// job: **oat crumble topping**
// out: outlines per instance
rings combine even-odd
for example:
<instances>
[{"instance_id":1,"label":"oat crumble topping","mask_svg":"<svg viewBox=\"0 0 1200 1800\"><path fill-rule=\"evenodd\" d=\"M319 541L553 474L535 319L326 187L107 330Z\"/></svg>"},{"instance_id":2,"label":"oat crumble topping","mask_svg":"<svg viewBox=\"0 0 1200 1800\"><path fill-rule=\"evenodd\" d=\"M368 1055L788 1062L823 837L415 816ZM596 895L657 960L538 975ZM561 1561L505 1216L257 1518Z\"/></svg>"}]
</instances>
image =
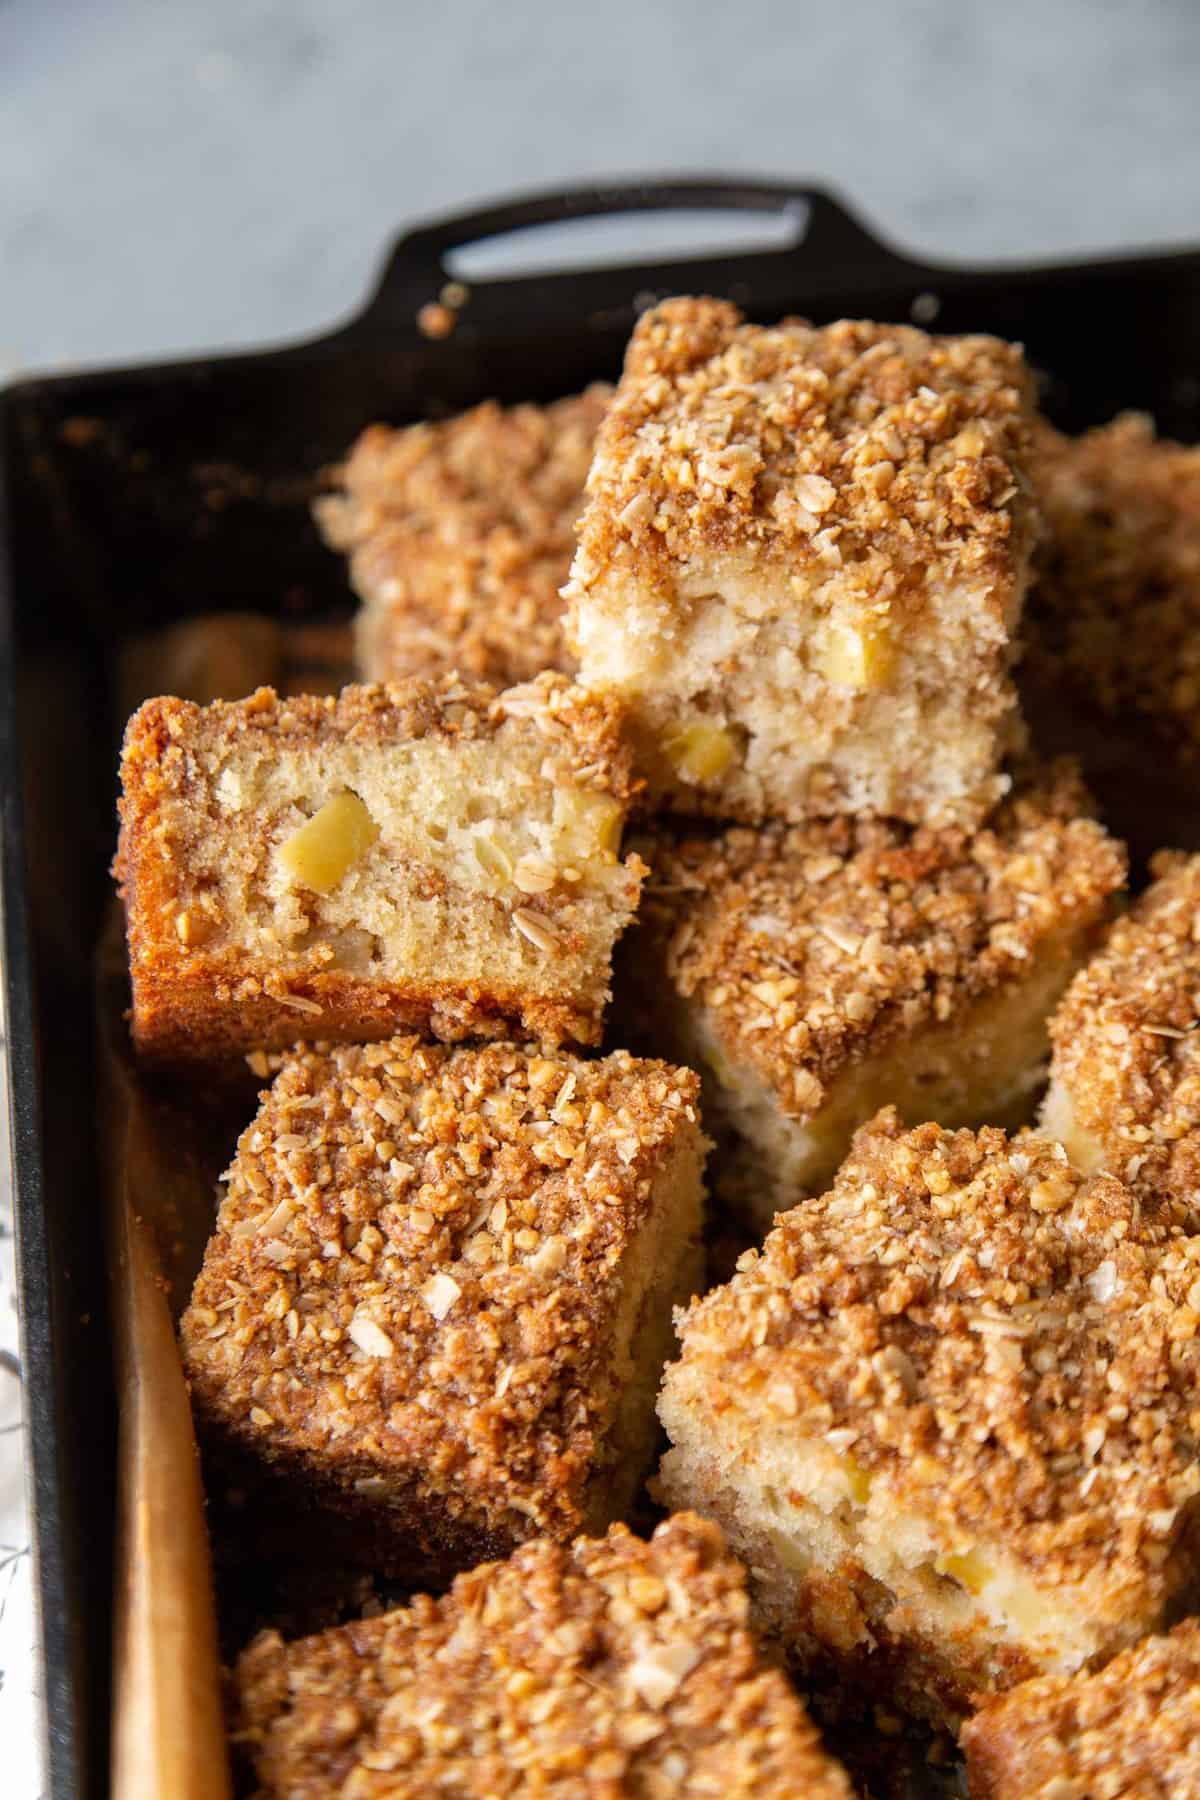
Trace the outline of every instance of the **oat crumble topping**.
<instances>
[{"instance_id":1,"label":"oat crumble topping","mask_svg":"<svg viewBox=\"0 0 1200 1800\"><path fill-rule=\"evenodd\" d=\"M363 1039L426 1026L438 1037L526 1034L548 1041L599 1041L612 943L636 905L642 866L617 856L624 808L639 791L619 704L549 672L504 693L451 676L345 688L339 696L283 698L265 687L243 701L199 707L171 696L146 702L127 726L122 761L121 836L114 868L126 906L134 1001L133 1034L140 1053L164 1061L220 1061L256 1045L279 1047L302 1035ZM392 754L403 763L443 757L442 774L422 781L402 806L387 773ZM537 807L543 841L559 836L566 848L553 869L519 851L533 846L523 815ZM346 792L339 764L353 764L376 791L376 816ZM512 814L513 858L503 854L483 813Z\"/></svg>"},{"instance_id":2,"label":"oat crumble topping","mask_svg":"<svg viewBox=\"0 0 1200 1800\"><path fill-rule=\"evenodd\" d=\"M1097 918L1126 873L1122 849L1088 814L1091 802L1071 763L1062 761L1029 776L982 830L911 828L884 820L844 818L797 827L732 828L707 837L661 826L643 849L654 869L643 897L644 924L665 946L668 978L681 995L703 1002L727 1053L756 1067L791 1116L806 1119L820 1109L828 1083L864 1043L881 1044L950 1017L965 1002L1026 973L1032 958L1053 933Z\"/></svg>"},{"instance_id":3,"label":"oat crumble topping","mask_svg":"<svg viewBox=\"0 0 1200 1800\"><path fill-rule=\"evenodd\" d=\"M594 438L612 390L600 384L550 405L503 408L491 401L453 419L396 429L374 424L364 432L335 476L340 490L316 502L316 517L328 544L350 555L352 580L366 608L359 622L359 648L366 675L380 680L447 667L503 686L572 664L562 639L560 589L567 578Z\"/></svg>"},{"instance_id":4,"label":"oat crumble topping","mask_svg":"<svg viewBox=\"0 0 1200 1800\"><path fill-rule=\"evenodd\" d=\"M929 1123L907 1133L891 1108L859 1132L831 1191L784 1214L761 1252L747 1251L732 1282L691 1305L681 1319L682 1357L665 1379L703 1393L707 1407L743 1409L765 1428L783 1424L799 1438L831 1436L886 1487L897 1509L926 1519L950 1541L1000 1544L1048 1586L1087 1580L1093 1605L1102 1612L1160 1606L1188 1575L1200 1471L1200 1237L1187 1237L1144 1211L1131 1193L1110 1176L1082 1177L1070 1167L1060 1146L1026 1132L1011 1140L997 1129L949 1132Z\"/></svg>"},{"instance_id":5,"label":"oat crumble topping","mask_svg":"<svg viewBox=\"0 0 1200 1800\"><path fill-rule=\"evenodd\" d=\"M594 1450L610 1404L610 1331L624 1278L623 1259L648 1212L653 1180L683 1125L696 1127L698 1079L690 1072L616 1053L600 1061L537 1054L505 1044L462 1050L403 1037L372 1045L304 1048L285 1056L229 1171L218 1221L180 1331L197 1415L266 1459L298 1459L352 1483L382 1474L413 1483L453 1516L468 1515L517 1537L579 1530Z\"/></svg>"},{"instance_id":6,"label":"oat crumble topping","mask_svg":"<svg viewBox=\"0 0 1200 1800\"><path fill-rule=\"evenodd\" d=\"M568 1549L540 1541L523 1546L507 1563L485 1565L459 1577L445 1599L419 1598L408 1608L286 1646L275 1632L263 1633L241 1657L237 1672L239 1712L235 1741L252 1757L263 1793L309 1800L334 1793L354 1800L445 1792L488 1798L525 1794L604 1798L633 1793L655 1800L686 1796L805 1796L812 1800L849 1800L850 1789L781 1673L761 1666L747 1628L743 1577L714 1526L680 1513L643 1542L616 1524L603 1539L579 1538Z\"/></svg>"},{"instance_id":7,"label":"oat crumble topping","mask_svg":"<svg viewBox=\"0 0 1200 1800\"><path fill-rule=\"evenodd\" d=\"M1025 467L1030 443L1030 379L1019 348L988 337L932 337L911 327L849 320L821 328L793 319L769 328L746 323L735 306L711 299L678 297L643 315L630 341L623 377L600 430L571 585L576 596L612 561L638 562L639 578L670 592L670 571L698 552L754 547L786 556L796 568L822 565L863 589L873 604L904 604L926 581L995 578L1000 585L1021 565L1033 526ZM998 619L1006 612L1007 594L993 598Z\"/></svg>"},{"instance_id":8,"label":"oat crumble topping","mask_svg":"<svg viewBox=\"0 0 1200 1800\"><path fill-rule=\"evenodd\" d=\"M1200 1205L1200 859L1167 852L1154 859L1155 881L1114 926L1103 948L1076 976L1051 1022L1052 1073L1067 1089L1078 1124L1100 1144L1107 1166L1148 1204L1163 1205L1194 1222Z\"/></svg>"},{"instance_id":9,"label":"oat crumble topping","mask_svg":"<svg viewBox=\"0 0 1200 1800\"><path fill-rule=\"evenodd\" d=\"M126 755L158 766L162 783L187 779L187 738L202 717L206 727L206 749L218 752L223 739L276 755L290 746L328 739L370 744L437 737L465 741L502 738L511 721L530 720L568 758L563 772L578 784L609 788L628 799L635 790L622 737L620 706L610 699L587 692L562 675L546 672L501 694L485 684L466 682L453 673L433 678L349 686L335 696L282 696L264 687L245 700L213 702L205 708L169 696L150 701L133 716L126 738Z\"/></svg>"},{"instance_id":10,"label":"oat crumble topping","mask_svg":"<svg viewBox=\"0 0 1200 1800\"><path fill-rule=\"evenodd\" d=\"M1066 689L1120 728L1148 732L1193 764L1200 750L1200 450L1156 438L1152 421L1143 415L1127 414L1074 440L1042 425L1036 438L1035 486L1046 521L1026 614L1029 671L1052 693Z\"/></svg>"}]
</instances>

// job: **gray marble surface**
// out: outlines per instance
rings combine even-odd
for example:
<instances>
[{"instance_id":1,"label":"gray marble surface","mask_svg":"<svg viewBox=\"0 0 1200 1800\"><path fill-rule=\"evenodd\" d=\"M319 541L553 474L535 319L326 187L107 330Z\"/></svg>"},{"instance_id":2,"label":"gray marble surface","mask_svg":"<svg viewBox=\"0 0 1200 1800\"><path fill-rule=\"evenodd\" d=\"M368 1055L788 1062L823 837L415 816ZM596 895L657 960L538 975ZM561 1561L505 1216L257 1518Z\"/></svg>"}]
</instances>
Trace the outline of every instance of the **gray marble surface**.
<instances>
[{"instance_id":1,"label":"gray marble surface","mask_svg":"<svg viewBox=\"0 0 1200 1800\"><path fill-rule=\"evenodd\" d=\"M743 0L736 6L685 0L510 6L457 0L420 8L406 0L210 0L203 6L148 0L0 0L0 378L28 369L146 358L192 348L280 339L318 330L355 306L386 243L403 221L519 189L606 176L693 169L808 176L838 187L886 235L937 259L1017 259L1200 239L1200 9L1189 0L1005 0L875 0ZM0 1204L0 1736L5 1749L4 1794L22 1800L38 1792L27 1523L22 1515L10 1245Z\"/></svg>"},{"instance_id":2,"label":"gray marble surface","mask_svg":"<svg viewBox=\"0 0 1200 1800\"><path fill-rule=\"evenodd\" d=\"M610 174L688 168L772 171L833 182L894 237L940 257L1024 257L1200 237L1200 130L1197 125L1200 10L1191 0L1008 0L973 6L970 0L745 0L716 7L701 0L611 0L603 6L392 0L211 0L203 6L148 0L0 0L0 369L143 357L185 348L276 338L317 329L350 308L399 221L508 190Z\"/></svg>"}]
</instances>

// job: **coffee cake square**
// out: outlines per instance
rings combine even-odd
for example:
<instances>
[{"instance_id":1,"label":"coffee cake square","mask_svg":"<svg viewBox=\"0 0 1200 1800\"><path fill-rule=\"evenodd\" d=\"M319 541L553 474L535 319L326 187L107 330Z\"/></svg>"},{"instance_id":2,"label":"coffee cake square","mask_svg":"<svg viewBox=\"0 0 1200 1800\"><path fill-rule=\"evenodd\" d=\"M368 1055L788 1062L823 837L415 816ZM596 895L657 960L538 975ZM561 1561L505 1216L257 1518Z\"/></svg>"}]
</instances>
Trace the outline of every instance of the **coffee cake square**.
<instances>
[{"instance_id":1,"label":"coffee cake square","mask_svg":"<svg viewBox=\"0 0 1200 1800\"><path fill-rule=\"evenodd\" d=\"M133 995L132 1036L141 1055L166 1064L211 1061L309 1038L377 1039L407 1026L446 1038L521 1033L547 1041L599 1041L613 944L636 907L642 865L618 859L625 808L635 789L618 709L554 674L502 694L455 678L347 688L338 697L281 699L268 688L240 702L200 706L170 698L148 701L128 724L122 760L121 838L116 868L126 906Z\"/></svg>"},{"instance_id":2,"label":"coffee cake square","mask_svg":"<svg viewBox=\"0 0 1200 1800\"><path fill-rule=\"evenodd\" d=\"M252 1763L262 1799L314 1800L335 1793L349 1800L401 1800L437 1793L491 1800L498 1796L638 1795L645 1800L709 1799L850 1800L851 1789L780 1672L762 1664L747 1629L743 1576L712 1525L684 1514L664 1522L645 1543L617 1524L602 1539L578 1538L567 1548L541 1540L458 1578L447 1595L286 1645L275 1631L261 1634L237 1666L235 1744Z\"/></svg>"},{"instance_id":3,"label":"coffee cake square","mask_svg":"<svg viewBox=\"0 0 1200 1800\"><path fill-rule=\"evenodd\" d=\"M1081 1176L1058 1144L1026 1134L947 1132L931 1124L906 1132L892 1111L860 1131L831 1191L786 1213L760 1253L746 1252L731 1283L692 1305L679 1322L683 1353L665 1375L659 1410L672 1442L660 1477L666 1501L716 1518L752 1572L760 1617L811 1673L857 1701L864 1693L951 1728L981 1699L1039 1674L1072 1674L1110 1657L1157 1628L1195 1585L1200 1558L1200 1242L1149 1212L1112 1176Z\"/></svg>"},{"instance_id":4,"label":"coffee cake square","mask_svg":"<svg viewBox=\"0 0 1200 1800\"><path fill-rule=\"evenodd\" d=\"M990 1704L965 1726L962 1734L973 1800L1183 1800L1200 1790L1200 1621L1187 1620L1166 1636L1152 1636L1115 1658L1098 1674L1036 1678Z\"/></svg>"},{"instance_id":5,"label":"coffee cake square","mask_svg":"<svg viewBox=\"0 0 1200 1800\"><path fill-rule=\"evenodd\" d=\"M1035 525L1030 489L1031 382L1019 349L988 337L935 338L908 326L846 321L819 328L795 319L770 327L749 324L725 301L677 298L646 312L632 335L622 378L600 429L570 582L568 628L583 683L627 698L652 799L669 808L752 822L870 811L914 822L976 824L1006 790L1000 762L1020 734L1010 671Z\"/></svg>"},{"instance_id":6,"label":"coffee cake square","mask_svg":"<svg viewBox=\"0 0 1200 1800\"><path fill-rule=\"evenodd\" d=\"M561 589L567 579L595 436L612 390L600 384L546 406L485 404L454 418L396 429L374 424L361 435L336 475L337 490L319 499L314 510L326 542L349 556L351 580L363 604L356 623L358 662L366 680L382 681L454 671L504 687L532 679L544 669L569 669L573 663L563 639Z\"/></svg>"},{"instance_id":7,"label":"coffee cake square","mask_svg":"<svg viewBox=\"0 0 1200 1800\"><path fill-rule=\"evenodd\" d=\"M1052 1042L1051 1080L1042 1109L1042 1130L1062 1140L1076 1166L1088 1171L1106 1169L1121 1179L1145 1204L1165 1211L1190 1230L1200 1227L1200 859L1167 852L1154 861L1157 880L1135 899L1094 956L1076 976L1049 1023Z\"/></svg>"},{"instance_id":8,"label":"coffee cake square","mask_svg":"<svg viewBox=\"0 0 1200 1800\"><path fill-rule=\"evenodd\" d=\"M1149 418L1130 413L1074 439L1041 424L1035 440L1034 481L1043 523L1024 624L1025 649L1017 672L1022 699L1036 741L1047 749L1078 754L1112 825L1144 857L1165 844L1200 850L1194 787L1200 763L1200 449L1158 437Z\"/></svg>"},{"instance_id":9,"label":"coffee cake square","mask_svg":"<svg viewBox=\"0 0 1200 1800\"><path fill-rule=\"evenodd\" d=\"M704 1148L693 1073L618 1053L594 1062L501 1044L455 1049L404 1037L373 1045L303 1048L287 1056L236 1151L216 1225L180 1331L197 1424L214 1462L252 1493L258 1473L297 1507L312 1505L355 1527L360 1555L408 1580L434 1580L540 1533L563 1539L605 1525L629 1507L654 1448L657 1379L673 1344L672 1309L698 1286Z\"/></svg>"},{"instance_id":10,"label":"coffee cake square","mask_svg":"<svg viewBox=\"0 0 1200 1800\"><path fill-rule=\"evenodd\" d=\"M1025 1122L1047 1065L1047 1018L1100 932L1124 875L1123 851L1088 814L1091 804L1071 764L1025 770L1012 794L976 832L849 818L800 826L737 827L706 836L664 824L638 844L652 867L638 919L618 957L617 1006L649 1046L702 1072L705 1119L717 1142L710 1173L712 1193L760 1234L805 1193L824 1189L847 1152L853 1131L888 1102L912 1125L929 1120L951 1126Z\"/></svg>"}]
</instances>

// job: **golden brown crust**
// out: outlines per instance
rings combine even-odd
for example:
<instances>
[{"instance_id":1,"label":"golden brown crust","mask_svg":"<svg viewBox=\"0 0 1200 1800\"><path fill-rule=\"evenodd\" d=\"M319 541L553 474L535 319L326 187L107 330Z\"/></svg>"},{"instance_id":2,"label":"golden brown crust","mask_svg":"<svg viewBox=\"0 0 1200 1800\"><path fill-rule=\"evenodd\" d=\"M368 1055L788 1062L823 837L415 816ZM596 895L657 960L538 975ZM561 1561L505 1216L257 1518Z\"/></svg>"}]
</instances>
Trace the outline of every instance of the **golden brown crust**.
<instances>
[{"instance_id":1,"label":"golden brown crust","mask_svg":"<svg viewBox=\"0 0 1200 1800\"><path fill-rule=\"evenodd\" d=\"M962 1735L972 1794L980 1800L1186 1800L1200 1788L1200 1623L1191 1619L1166 1636L1150 1637L1116 1658L1097 1674L1073 1677L1045 1677L1030 1682L989 1705L965 1726Z\"/></svg>"},{"instance_id":2,"label":"golden brown crust","mask_svg":"<svg viewBox=\"0 0 1200 1800\"><path fill-rule=\"evenodd\" d=\"M503 686L530 679L541 670L573 667L562 637L562 587L567 578L593 443L611 391L598 383L585 392L544 406L522 405L505 410L492 401L450 420L395 430L376 424L362 434L336 476L341 490L317 502L315 516L330 546L350 554L352 582L365 605L358 624L359 663L368 679L385 680L452 669Z\"/></svg>"},{"instance_id":3,"label":"golden brown crust","mask_svg":"<svg viewBox=\"0 0 1200 1800\"><path fill-rule=\"evenodd\" d=\"M831 1191L784 1214L761 1253L747 1252L732 1283L691 1306L681 1321L683 1360L668 1369L664 1391L703 1396L704 1407L746 1409L761 1430L785 1422L799 1437L833 1432L900 1510L928 1521L939 1541L998 1545L1046 1592L1086 1580L1091 1615L1117 1629L1155 1619L1192 1570L1180 1566L1200 1487L1200 1243L1144 1213L1130 1192L1109 1176L1083 1178L1068 1165L1060 1146L1025 1133L1010 1142L999 1130L946 1132L931 1124L906 1133L890 1108L860 1131Z\"/></svg>"},{"instance_id":4,"label":"golden brown crust","mask_svg":"<svg viewBox=\"0 0 1200 1800\"><path fill-rule=\"evenodd\" d=\"M1200 450L1156 438L1152 421L1142 415L1128 414L1072 440L1042 425L1036 439L1035 484L1046 523L1026 613L1027 677L1061 709L1066 696L1123 734L1152 737L1191 767L1200 753Z\"/></svg>"},{"instance_id":5,"label":"golden brown crust","mask_svg":"<svg viewBox=\"0 0 1200 1800\"><path fill-rule=\"evenodd\" d=\"M439 982L436 987L367 978L323 967L316 952L309 963L279 977L265 972L257 958L234 948L193 954L184 969L176 968L169 940L160 954L153 950L140 966L130 1026L138 1053L146 1062L183 1069L201 1064L228 1066L251 1046L275 1050L297 1041L297 1036L319 1029L324 1041L358 1042L380 1039L400 1029L423 1032L450 1043L469 1038L506 1038L516 1026L522 1034L546 1043L595 1043L600 1035L594 1008L575 1005L570 995L532 996L520 989L495 984Z\"/></svg>"},{"instance_id":6,"label":"golden brown crust","mask_svg":"<svg viewBox=\"0 0 1200 1800\"><path fill-rule=\"evenodd\" d=\"M699 1135L694 1074L619 1053L593 1063L500 1045L458 1050L400 1037L378 1045L301 1050L288 1056L237 1150L218 1221L180 1330L185 1363L200 1424L256 1459L335 1490L433 1550L459 1540L503 1549L542 1530L563 1538L586 1522L587 1483L613 1407L612 1334L632 1242L650 1214L653 1182L685 1133Z\"/></svg>"},{"instance_id":7,"label":"golden brown crust","mask_svg":"<svg viewBox=\"0 0 1200 1800\"><path fill-rule=\"evenodd\" d=\"M508 1562L474 1569L441 1600L420 1597L408 1608L286 1646L274 1632L263 1633L239 1659L236 1743L253 1759L262 1795L314 1800L337 1794L348 1800L397 1800L437 1792L487 1799L538 1794L606 1800L633 1793L652 1800L711 1795L848 1800L851 1789L780 1673L761 1666L747 1628L742 1574L713 1526L684 1513L666 1521L645 1544L618 1524L601 1540L579 1538L567 1549L541 1541L524 1546Z\"/></svg>"},{"instance_id":8,"label":"golden brown crust","mask_svg":"<svg viewBox=\"0 0 1200 1800\"><path fill-rule=\"evenodd\" d=\"M454 1040L468 1034L507 1035L513 1028L547 1041L597 1042L606 988L603 980L589 993L567 978L562 954L546 965L544 986L523 988L500 981L456 980L451 958L444 981L413 981L400 971L357 974L335 965L325 943L280 950L270 958L227 935L215 942L183 935L179 922L193 843L165 820L166 809L178 802L200 836L210 831L211 771L228 751L274 762L291 752L326 745L381 746L434 737L450 744L494 743L501 755L507 743L545 739L547 763L557 778L610 795L622 805L637 791L616 705L549 673L505 694L446 675L435 680L346 688L337 696L283 698L264 688L246 700L203 707L169 697L149 701L129 720L122 758L121 835L114 869L126 904L133 993L132 1031L140 1053L162 1061L220 1060L252 1046L281 1047L308 1033L330 1039L378 1037L407 1026ZM521 909L551 933L561 953L584 943L569 893L556 912L544 896L531 896Z\"/></svg>"},{"instance_id":9,"label":"golden brown crust","mask_svg":"<svg viewBox=\"0 0 1200 1800\"><path fill-rule=\"evenodd\" d=\"M793 570L825 566L878 603L904 603L931 581L993 583L989 604L1000 621L1011 611L1010 589L1023 565L1034 522L1026 472L1030 438L1030 378L1019 349L990 337L935 338L911 327L848 320L822 328L792 319L770 328L747 324L735 306L711 299L678 298L644 313L631 338L623 376L600 430L572 577L575 600L612 564L619 563L670 601L674 571L698 553L754 549L764 556L783 556Z\"/></svg>"},{"instance_id":10,"label":"golden brown crust","mask_svg":"<svg viewBox=\"0 0 1200 1800\"><path fill-rule=\"evenodd\" d=\"M828 1083L869 1044L875 1048L953 1016L967 1002L1026 974L1040 948L1054 936L1098 922L1126 873L1121 847L1087 816L1091 804L1072 764L1063 761L1026 775L981 831L905 827L889 821L847 818L800 827L732 828L707 837L661 828L644 852L652 866L642 908L674 991L702 1007L724 1055L754 1068L793 1118L810 1119L824 1103Z\"/></svg>"},{"instance_id":11,"label":"golden brown crust","mask_svg":"<svg viewBox=\"0 0 1200 1800\"><path fill-rule=\"evenodd\" d=\"M1076 1124L1096 1144L1104 1164L1143 1200L1195 1221L1200 1210L1200 858L1164 852L1153 864L1158 879L1114 926L1102 950L1078 973L1051 1022L1052 1076L1068 1094Z\"/></svg>"}]
</instances>

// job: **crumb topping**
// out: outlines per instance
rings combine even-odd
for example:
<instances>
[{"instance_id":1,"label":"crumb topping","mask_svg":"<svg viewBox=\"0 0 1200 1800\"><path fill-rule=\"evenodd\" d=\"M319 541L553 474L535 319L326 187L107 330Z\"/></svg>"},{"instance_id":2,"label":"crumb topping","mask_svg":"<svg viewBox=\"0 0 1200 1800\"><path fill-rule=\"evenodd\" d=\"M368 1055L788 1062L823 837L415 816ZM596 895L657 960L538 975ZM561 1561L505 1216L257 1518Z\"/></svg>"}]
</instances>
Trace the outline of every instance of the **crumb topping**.
<instances>
[{"instance_id":1,"label":"crumb topping","mask_svg":"<svg viewBox=\"0 0 1200 1800\"><path fill-rule=\"evenodd\" d=\"M642 899L647 926L664 945L668 979L679 994L702 1003L726 1055L749 1063L768 1081L788 1113L803 1120L820 1109L828 1083L868 1040L875 1046L951 1016L967 1000L1023 976L1047 938L1097 921L1126 873L1123 851L1087 813L1091 804L1072 764L1063 760L1026 778L982 830L911 828L885 820L846 817L797 827L735 828L707 837L660 829L648 854L654 870Z\"/></svg>"},{"instance_id":2,"label":"crumb topping","mask_svg":"<svg viewBox=\"0 0 1200 1800\"><path fill-rule=\"evenodd\" d=\"M388 679L445 668L503 685L571 665L561 632L561 588L567 577L594 439L612 390L598 383L582 393L545 406L521 405L506 409L491 401L453 419L396 429L374 424L360 436L345 464L333 473L339 490L315 503L316 518L330 547L350 553L352 582L367 607L360 638L369 676Z\"/></svg>"},{"instance_id":3,"label":"crumb topping","mask_svg":"<svg viewBox=\"0 0 1200 1800\"><path fill-rule=\"evenodd\" d=\"M1166 1204L1194 1218L1200 1201L1200 858L1165 852L1152 863L1157 879L1114 926L1103 948L1075 977L1051 1022L1052 1073L1068 1090L1077 1123L1101 1145L1106 1165L1147 1203Z\"/></svg>"},{"instance_id":4,"label":"crumb topping","mask_svg":"<svg viewBox=\"0 0 1200 1800\"><path fill-rule=\"evenodd\" d=\"M157 764L158 780L167 785L187 778L190 747L202 734L206 753L219 752L224 744L275 755L290 748L326 741L372 744L438 737L453 741L506 740L534 725L561 759L552 774L629 799L637 789L622 728L623 710L615 698L591 693L558 673L546 672L501 694L485 684L465 682L453 673L434 678L344 687L337 696L281 696L267 686L240 701L216 701L204 707L171 696L150 700L129 720L122 766L144 769Z\"/></svg>"},{"instance_id":5,"label":"crumb topping","mask_svg":"<svg viewBox=\"0 0 1200 1800\"><path fill-rule=\"evenodd\" d=\"M1089 1604L1100 1614L1160 1606L1178 1583L1200 1486L1200 1237L1185 1237L1145 1211L1112 1176L1081 1177L1059 1145L1025 1132L1010 1141L999 1129L948 1132L930 1123L907 1133L889 1108L859 1132L830 1192L784 1214L762 1251L745 1253L734 1278L682 1314L683 1359L667 1371L666 1388L701 1395L707 1409L744 1408L760 1427L819 1438L849 1453L902 1511L924 1518L950 1542L1000 1545L1046 1585L1088 1581Z\"/></svg>"},{"instance_id":6,"label":"crumb topping","mask_svg":"<svg viewBox=\"0 0 1200 1800\"><path fill-rule=\"evenodd\" d=\"M1194 1789L1200 1740L1200 1622L1188 1619L1168 1635L1149 1637L1116 1657L1095 1675L1045 1678L1030 1681L993 1703L966 1725L963 1736L974 1792L989 1800L1087 1800L1088 1796L1182 1797Z\"/></svg>"},{"instance_id":7,"label":"crumb topping","mask_svg":"<svg viewBox=\"0 0 1200 1800\"><path fill-rule=\"evenodd\" d=\"M180 1333L197 1409L264 1453L299 1453L354 1480L406 1472L456 1514L469 1510L522 1536L579 1529L584 1486L611 1394L607 1357L630 1244L648 1215L653 1183L683 1125L696 1126L698 1080L691 1072L617 1053L600 1061L541 1056L506 1044L459 1050L404 1037L373 1045L304 1049L285 1056L227 1175L225 1198Z\"/></svg>"},{"instance_id":8,"label":"crumb topping","mask_svg":"<svg viewBox=\"0 0 1200 1800\"><path fill-rule=\"evenodd\" d=\"M711 299L677 298L643 314L632 336L621 381L600 430L569 593L576 599L612 564L638 562L638 575L669 592L680 567L698 553L736 551L785 555L794 569L823 569L862 591L876 608L915 600L928 581L965 579L996 584L987 604L1003 619L1032 534L1032 512L1026 468L1031 428L1031 381L1019 349L991 337L933 337L907 326L846 320L823 328L792 319L770 328L745 323L735 306Z\"/></svg>"},{"instance_id":9,"label":"crumb topping","mask_svg":"<svg viewBox=\"0 0 1200 1800\"><path fill-rule=\"evenodd\" d=\"M1150 419L1128 413L1104 427L1070 440L1042 425L1036 439L1035 485L1046 522L1025 618L1030 670L1052 691L1063 686L1084 698L1102 717L1126 721L1133 712L1141 725L1194 761L1200 749L1200 449L1157 439Z\"/></svg>"},{"instance_id":10,"label":"crumb topping","mask_svg":"<svg viewBox=\"0 0 1200 1800\"><path fill-rule=\"evenodd\" d=\"M539 1794L606 1797L634 1793L656 1800L682 1795L811 1796L811 1800L849 1800L850 1788L781 1673L760 1665L749 1631L742 1573L714 1527L687 1513L666 1520L646 1543L615 1524L604 1539L579 1538L568 1548L541 1541L525 1545L506 1563L486 1564L458 1578L444 1599L421 1596L405 1609L287 1645L273 1631L261 1634L239 1660L237 1679L240 1715L234 1740L251 1753L263 1791L308 1800L336 1791L351 1800L439 1791L482 1797Z\"/></svg>"}]
</instances>

